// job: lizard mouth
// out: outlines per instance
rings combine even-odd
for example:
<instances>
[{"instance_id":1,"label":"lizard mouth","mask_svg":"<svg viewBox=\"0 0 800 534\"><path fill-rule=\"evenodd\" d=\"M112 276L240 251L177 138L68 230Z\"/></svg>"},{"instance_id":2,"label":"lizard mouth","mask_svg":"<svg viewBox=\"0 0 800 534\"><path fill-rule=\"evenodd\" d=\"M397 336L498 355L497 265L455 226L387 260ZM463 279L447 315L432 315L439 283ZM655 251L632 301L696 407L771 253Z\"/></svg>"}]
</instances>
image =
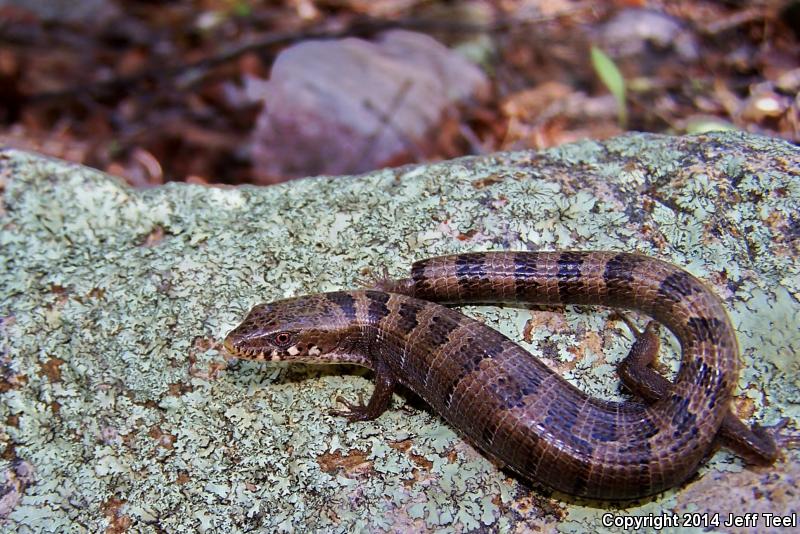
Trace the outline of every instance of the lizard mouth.
<instances>
[{"instance_id":1,"label":"lizard mouth","mask_svg":"<svg viewBox=\"0 0 800 534\"><path fill-rule=\"evenodd\" d=\"M230 356L241 359L261 361L269 360L276 361L281 361L277 351L269 353L256 349L251 349L243 347L237 347L232 336L228 335L223 342L223 348L225 353Z\"/></svg>"},{"instance_id":2,"label":"lizard mouth","mask_svg":"<svg viewBox=\"0 0 800 534\"><path fill-rule=\"evenodd\" d=\"M223 345L224 351L229 355L234 357L250 359L263 359L263 354L258 351L237 347L230 335L224 339Z\"/></svg>"}]
</instances>

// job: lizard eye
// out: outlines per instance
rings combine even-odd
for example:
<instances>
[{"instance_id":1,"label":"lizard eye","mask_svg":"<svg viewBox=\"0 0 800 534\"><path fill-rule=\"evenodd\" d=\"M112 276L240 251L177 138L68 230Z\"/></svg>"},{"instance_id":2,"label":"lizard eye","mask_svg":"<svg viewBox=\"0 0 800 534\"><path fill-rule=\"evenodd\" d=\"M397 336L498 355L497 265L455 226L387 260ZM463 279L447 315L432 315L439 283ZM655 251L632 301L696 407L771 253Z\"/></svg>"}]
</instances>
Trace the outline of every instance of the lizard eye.
<instances>
[{"instance_id":1,"label":"lizard eye","mask_svg":"<svg viewBox=\"0 0 800 534\"><path fill-rule=\"evenodd\" d=\"M292 335L288 332L279 332L274 334L272 340L275 345L282 348L288 346L292 340Z\"/></svg>"}]
</instances>

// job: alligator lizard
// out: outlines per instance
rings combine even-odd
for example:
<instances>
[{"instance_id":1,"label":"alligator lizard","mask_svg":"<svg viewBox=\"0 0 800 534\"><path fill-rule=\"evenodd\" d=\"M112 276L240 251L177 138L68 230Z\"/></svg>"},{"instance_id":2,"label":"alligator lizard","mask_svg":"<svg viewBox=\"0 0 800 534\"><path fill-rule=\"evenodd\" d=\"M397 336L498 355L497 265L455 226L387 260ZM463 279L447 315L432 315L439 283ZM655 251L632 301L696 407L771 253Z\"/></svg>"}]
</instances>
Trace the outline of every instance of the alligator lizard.
<instances>
[{"instance_id":1,"label":"alligator lizard","mask_svg":"<svg viewBox=\"0 0 800 534\"><path fill-rule=\"evenodd\" d=\"M410 279L378 281L374 289L333 292L293 298L254 307L243 322L226 337L224 346L233 356L255 360L358 364L375 370L376 387L367 405L346 403L349 420L374 419L388 408L394 388L400 383L415 392L486 455L528 479L572 495L613 501L648 496L678 484L690 477L720 438L768 464L775 460L779 451L773 434L756 425L751 431L730 412L730 399L738 377L739 360L736 335L719 298L691 274L668 263L637 254L608 252L483 252L432 258L413 263ZM430 301L452 304L470 302L600 305L644 311L676 334L682 349L681 366L674 384L648 366L659 348L652 327L639 334L629 356L619 369L625 383L646 401L610 402L589 397L502 334L461 313Z\"/></svg>"}]
</instances>

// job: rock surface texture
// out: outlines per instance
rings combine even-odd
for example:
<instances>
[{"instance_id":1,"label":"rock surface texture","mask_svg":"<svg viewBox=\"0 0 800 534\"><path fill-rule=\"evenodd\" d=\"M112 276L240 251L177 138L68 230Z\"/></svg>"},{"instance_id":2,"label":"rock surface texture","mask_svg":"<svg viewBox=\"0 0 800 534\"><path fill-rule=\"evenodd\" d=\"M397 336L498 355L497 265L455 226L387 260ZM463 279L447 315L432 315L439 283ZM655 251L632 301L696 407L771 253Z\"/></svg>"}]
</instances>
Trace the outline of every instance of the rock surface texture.
<instances>
[{"instance_id":1,"label":"rock surface texture","mask_svg":"<svg viewBox=\"0 0 800 534\"><path fill-rule=\"evenodd\" d=\"M714 455L693 481L653 498L620 506L575 500L518 482L477 453L435 415L409 397L396 395L391 410L373 422L349 424L328 413L338 394L353 399L372 390L368 374L358 369L300 365L287 367L225 359L218 343L254 304L294 295L352 287L367 270L387 266L391 276L403 277L413 259L466 250L608 249L640 252L680 264L704 280L723 298L736 328L744 362L734 406L741 417L770 424L785 416L800 421L800 218L800 151L789 143L738 133L691 137L625 136L602 143L583 142L541 152L518 152L374 172L365 176L310 178L267 188L224 189L176 184L143 191L132 190L100 172L8 149L0 156L0 531L30 532L442 531L619 531L623 520L672 521L734 532L752 530L722 527L729 513L783 513L800 508L800 453L791 451L775 466L752 468L725 450ZM463 311L495 326L591 395L623 400L614 366L630 348L630 332L603 309L534 310L471 306ZM661 370L676 370L676 342L665 335Z\"/></svg>"}]
</instances>

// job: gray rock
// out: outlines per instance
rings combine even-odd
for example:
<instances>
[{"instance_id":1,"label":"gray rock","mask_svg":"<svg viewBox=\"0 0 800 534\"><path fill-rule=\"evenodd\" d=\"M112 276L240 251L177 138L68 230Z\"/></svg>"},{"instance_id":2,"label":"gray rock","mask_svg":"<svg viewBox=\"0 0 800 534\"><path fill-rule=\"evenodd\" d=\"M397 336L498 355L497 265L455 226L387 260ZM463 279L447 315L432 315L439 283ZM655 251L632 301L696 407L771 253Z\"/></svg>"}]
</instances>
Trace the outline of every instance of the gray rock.
<instances>
[{"instance_id":1,"label":"gray rock","mask_svg":"<svg viewBox=\"0 0 800 534\"><path fill-rule=\"evenodd\" d=\"M478 67L426 35L407 31L395 30L383 33L373 42L355 38L305 42L286 49L276 59L262 94L250 96L265 103L251 142L256 168L265 176L305 176L318 173L333 174L371 170L392 161L416 159L431 143L431 131L440 123L448 109L471 98L484 98L488 92L488 80Z\"/></svg>"},{"instance_id":2,"label":"gray rock","mask_svg":"<svg viewBox=\"0 0 800 534\"><path fill-rule=\"evenodd\" d=\"M517 152L374 172L365 176L312 178L266 188L225 189L175 184L139 192L93 170L13 150L0 151L0 469L2 529L25 532L128 530L140 532L355 531L593 530L627 516L661 518L688 512L723 521L729 512L784 512L800 507L795 482L800 475L800 459L796 450L775 466L752 470L727 451L715 454L693 481L657 497L616 508L573 500L511 479L463 441L436 416L395 397L393 408L374 422L348 425L328 412L338 394L353 399L372 390L368 375L354 370L300 365L288 367L225 360L218 343L253 304L292 295L351 287L365 269L387 265L392 275L403 276L412 260L454 251L498 249L610 249L643 252L684 266L708 282L726 302L738 333L744 362L736 403L739 414L769 424L784 416L800 420L800 302L799 149L788 143L738 132L689 137L630 135L602 142L583 142L541 152ZM614 367L631 346L628 331L601 309L533 310L471 306L464 311L500 329L592 395L621 399ZM674 371L676 343L667 336L662 361Z\"/></svg>"}]
</instances>

